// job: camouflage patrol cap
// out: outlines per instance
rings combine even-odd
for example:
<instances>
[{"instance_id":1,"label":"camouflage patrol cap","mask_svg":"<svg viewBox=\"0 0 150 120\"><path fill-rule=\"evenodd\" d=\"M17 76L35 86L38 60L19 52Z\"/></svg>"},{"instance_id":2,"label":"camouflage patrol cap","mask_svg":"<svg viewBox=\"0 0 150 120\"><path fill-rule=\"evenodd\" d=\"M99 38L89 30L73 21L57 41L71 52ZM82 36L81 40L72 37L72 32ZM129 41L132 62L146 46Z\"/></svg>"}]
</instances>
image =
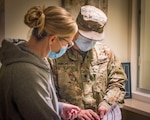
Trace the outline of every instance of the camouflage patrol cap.
<instances>
[{"instance_id":1,"label":"camouflage patrol cap","mask_svg":"<svg viewBox=\"0 0 150 120\"><path fill-rule=\"evenodd\" d=\"M79 30L79 33L85 37L86 37L92 40L102 40L104 36L104 34L103 29L107 21L107 17L103 11L99 9L94 6L88 5L84 5L86 6L82 6L78 15L77 18L76 22L77 22Z\"/></svg>"}]
</instances>

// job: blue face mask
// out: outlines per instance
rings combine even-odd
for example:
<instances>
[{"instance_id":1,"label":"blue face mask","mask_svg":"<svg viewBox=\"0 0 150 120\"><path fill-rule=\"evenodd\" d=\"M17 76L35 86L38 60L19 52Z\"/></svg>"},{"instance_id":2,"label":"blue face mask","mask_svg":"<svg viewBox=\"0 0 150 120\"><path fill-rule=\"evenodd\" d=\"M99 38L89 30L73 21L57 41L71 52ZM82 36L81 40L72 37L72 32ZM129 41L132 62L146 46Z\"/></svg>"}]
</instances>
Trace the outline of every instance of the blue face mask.
<instances>
[{"instance_id":1,"label":"blue face mask","mask_svg":"<svg viewBox=\"0 0 150 120\"><path fill-rule=\"evenodd\" d=\"M55 59L61 57L66 51L68 47L66 46L62 46L62 47L59 52L60 53L58 53L51 51L50 52L48 56L50 58Z\"/></svg>"},{"instance_id":2,"label":"blue face mask","mask_svg":"<svg viewBox=\"0 0 150 120\"><path fill-rule=\"evenodd\" d=\"M96 43L96 41L92 40L89 39L84 37L79 34L78 38L75 42L77 46L78 46L80 50L85 52L88 51L94 47Z\"/></svg>"}]
</instances>

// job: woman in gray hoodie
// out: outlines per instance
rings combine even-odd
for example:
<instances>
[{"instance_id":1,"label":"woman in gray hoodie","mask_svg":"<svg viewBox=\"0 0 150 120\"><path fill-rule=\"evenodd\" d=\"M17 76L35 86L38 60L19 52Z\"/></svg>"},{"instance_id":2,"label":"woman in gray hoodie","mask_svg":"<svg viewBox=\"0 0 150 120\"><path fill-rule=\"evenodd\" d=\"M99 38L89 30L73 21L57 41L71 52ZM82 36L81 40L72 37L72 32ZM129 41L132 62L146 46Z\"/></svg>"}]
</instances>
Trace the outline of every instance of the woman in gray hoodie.
<instances>
[{"instance_id":1,"label":"woman in gray hoodie","mask_svg":"<svg viewBox=\"0 0 150 120\"><path fill-rule=\"evenodd\" d=\"M0 49L0 60L2 64L0 71L0 120L60 120L61 118L66 120L69 119L74 119L79 110L79 107L72 105L58 102L55 91L50 67L45 58L46 57L53 58L51 59L57 58L63 55L66 51L66 49L70 48L73 44L72 40L78 29L76 24L71 15L67 11L60 7L52 6L45 8L38 6L34 6L28 10L24 18L24 23L32 29L32 33L31 38L27 41L19 39L7 39L3 40L2 45Z\"/></svg>"}]
</instances>

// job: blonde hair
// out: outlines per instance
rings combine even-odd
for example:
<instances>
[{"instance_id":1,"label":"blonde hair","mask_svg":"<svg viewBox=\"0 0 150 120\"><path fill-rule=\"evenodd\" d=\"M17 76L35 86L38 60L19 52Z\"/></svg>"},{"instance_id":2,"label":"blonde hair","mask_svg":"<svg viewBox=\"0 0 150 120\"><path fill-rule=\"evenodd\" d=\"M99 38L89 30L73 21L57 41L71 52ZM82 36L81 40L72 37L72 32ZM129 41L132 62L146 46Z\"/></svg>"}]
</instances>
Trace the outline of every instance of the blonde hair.
<instances>
[{"instance_id":1,"label":"blonde hair","mask_svg":"<svg viewBox=\"0 0 150 120\"><path fill-rule=\"evenodd\" d=\"M66 38L71 36L72 34L77 32L78 28L76 23L75 21L69 12L67 12L64 8L56 6L50 6L46 8L39 6L35 6L31 8L27 11L27 12L24 18L24 23L31 28L33 28L32 33L32 35L36 37L39 40L43 38L48 35L57 35L62 38Z\"/></svg>"}]
</instances>

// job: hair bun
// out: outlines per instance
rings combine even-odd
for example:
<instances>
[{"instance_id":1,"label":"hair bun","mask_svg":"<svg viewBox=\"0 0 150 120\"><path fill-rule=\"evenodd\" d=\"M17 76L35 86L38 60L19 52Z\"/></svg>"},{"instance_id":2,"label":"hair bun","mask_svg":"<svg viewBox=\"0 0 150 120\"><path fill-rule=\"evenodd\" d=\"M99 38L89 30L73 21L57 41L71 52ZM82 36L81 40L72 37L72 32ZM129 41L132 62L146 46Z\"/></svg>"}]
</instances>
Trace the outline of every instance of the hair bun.
<instances>
[{"instance_id":1,"label":"hair bun","mask_svg":"<svg viewBox=\"0 0 150 120\"><path fill-rule=\"evenodd\" d=\"M42 30L43 30L45 22L45 16L43 12L43 8L39 7L41 6L36 6L31 8L27 11L27 12L24 18L24 23L31 28L38 28Z\"/></svg>"}]
</instances>

